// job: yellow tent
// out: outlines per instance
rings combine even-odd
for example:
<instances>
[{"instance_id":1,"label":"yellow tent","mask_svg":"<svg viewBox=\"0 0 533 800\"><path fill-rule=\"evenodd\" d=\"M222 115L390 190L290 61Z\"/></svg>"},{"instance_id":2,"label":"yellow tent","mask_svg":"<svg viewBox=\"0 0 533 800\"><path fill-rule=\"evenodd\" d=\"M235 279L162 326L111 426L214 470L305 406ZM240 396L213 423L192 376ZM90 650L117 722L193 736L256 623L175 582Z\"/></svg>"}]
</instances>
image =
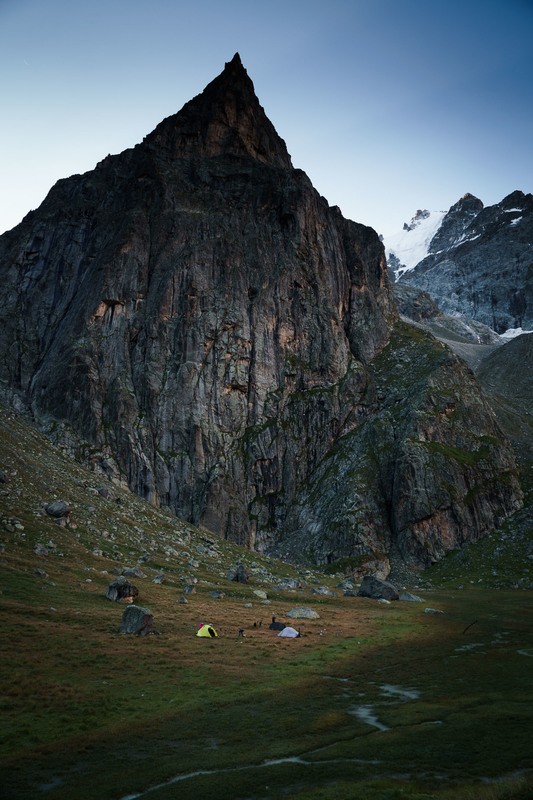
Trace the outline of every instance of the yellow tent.
<instances>
[{"instance_id":1,"label":"yellow tent","mask_svg":"<svg viewBox=\"0 0 533 800\"><path fill-rule=\"evenodd\" d=\"M207 624L203 624L198 630L196 636L201 637L213 638L218 636L217 632L211 625Z\"/></svg>"}]
</instances>

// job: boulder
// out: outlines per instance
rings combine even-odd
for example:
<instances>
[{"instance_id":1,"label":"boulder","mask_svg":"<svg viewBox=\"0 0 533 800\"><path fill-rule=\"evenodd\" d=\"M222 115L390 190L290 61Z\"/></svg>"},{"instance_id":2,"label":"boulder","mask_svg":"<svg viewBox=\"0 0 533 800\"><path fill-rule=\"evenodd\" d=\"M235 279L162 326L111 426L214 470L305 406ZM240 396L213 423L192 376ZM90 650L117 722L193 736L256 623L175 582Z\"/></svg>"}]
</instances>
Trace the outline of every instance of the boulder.
<instances>
[{"instance_id":1,"label":"boulder","mask_svg":"<svg viewBox=\"0 0 533 800\"><path fill-rule=\"evenodd\" d=\"M138 635L146 635L150 633L154 633L153 626L153 615L149 609L134 605L127 607L124 611L119 632Z\"/></svg>"},{"instance_id":2,"label":"boulder","mask_svg":"<svg viewBox=\"0 0 533 800\"><path fill-rule=\"evenodd\" d=\"M240 563L238 565L232 568L228 572L227 577L229 581L233 581L243 583L248 583L250 576L248 571L244 564Z\"/></svg>"},{"instance_id":3,"label":"boulder","mask_svg":"<svg viewBox=\"0 0 533 800\"><path fill-rule=\"evenodd\" d=\"M109 600L117 602L124 601L133 602L139 593L138 589L123 576L120 576L110 584L107 590L106 596Z\"/></svg>"},{"instance_id":4,"label":"boulder","mask_svg":"<svg viewBox=\"0 0 533 800\"><path fill-rule=\"evenodd\" d=\"M399 600L399 595L395 587L389 582L381 580L374 576L370 576L366 575L363 579L361 586L358 592L358 596L367 597L374 599Z\"/></svg>"},{"instance_id":5,"label":"boulder","mask_svg":"<svg viewBox=\"0 0 533 800\"><path fill-rule=\"evenodd\" d=\"M45 505L45 510L48 515L57 519L69 516L72 510L68 503L62 500L59 500Z\"/></svg>"},{"instance_id":6,"label":"boulder","mask_svg":"<svg viewBox=\"0 0 533 800\"><path fill-rule=\"evenodd\" d=\"M418 602L422 602L422 598L409 592L402 592L399 597L400 602L401 601Z\"/></svg>"},{"instance_id":7,"label":"boulder","mask_svg":"<svg viewBox=\"0 0 533 800\"><path fill-rule=\"evenodd\" d=\"M311 619L318 619L320 618L318 613L312 609L308 607L296 607L287 613L287 616L292 618Z\"/></svg>"}]
</instances>

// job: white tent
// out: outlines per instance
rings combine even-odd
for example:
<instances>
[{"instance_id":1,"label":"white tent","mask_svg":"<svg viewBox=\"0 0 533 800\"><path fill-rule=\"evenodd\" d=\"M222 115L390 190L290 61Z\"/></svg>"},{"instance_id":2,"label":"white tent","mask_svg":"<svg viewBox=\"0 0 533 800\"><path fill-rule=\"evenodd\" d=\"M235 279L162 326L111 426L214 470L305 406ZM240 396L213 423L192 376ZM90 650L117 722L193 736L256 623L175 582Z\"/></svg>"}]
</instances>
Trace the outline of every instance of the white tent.
<instances>
[{"instance_id":1,"label":"white tent","mask_svg":"<svg viewBox=\"0 0 533 800\"><path fill-rule=\"evenodd\" d=\"M297 630L292 627L288 626L289 627L286 627L278 633L278 637L282 637L295 638L300 636L300 634Z\"/></svg>"}]
</instances>

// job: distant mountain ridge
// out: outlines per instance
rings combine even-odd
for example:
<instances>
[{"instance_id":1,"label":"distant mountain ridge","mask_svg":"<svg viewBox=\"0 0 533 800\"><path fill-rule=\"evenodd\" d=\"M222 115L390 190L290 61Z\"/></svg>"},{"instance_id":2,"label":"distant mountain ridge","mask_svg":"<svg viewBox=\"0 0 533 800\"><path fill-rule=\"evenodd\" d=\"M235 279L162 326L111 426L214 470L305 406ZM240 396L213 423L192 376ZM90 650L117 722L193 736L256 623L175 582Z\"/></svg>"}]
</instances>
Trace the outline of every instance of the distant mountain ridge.
<instances>
[{"instance_id":1,"label":"distant mountain ridge","mask_svg":"<svg viewBox=\"0 0 533 800\"><path fill-rule=\"evenodd\" d=\"M533 330L533 196L516 190L494 206L484 207L482 202L471 194L465 194L447 213L419 211L409 226L405 225L403 233L384 239L389 267L397 280L428 293L443 312L452 315L460 315L484 324L501 334L510 329Z\"/></svg>"}]
</instances>

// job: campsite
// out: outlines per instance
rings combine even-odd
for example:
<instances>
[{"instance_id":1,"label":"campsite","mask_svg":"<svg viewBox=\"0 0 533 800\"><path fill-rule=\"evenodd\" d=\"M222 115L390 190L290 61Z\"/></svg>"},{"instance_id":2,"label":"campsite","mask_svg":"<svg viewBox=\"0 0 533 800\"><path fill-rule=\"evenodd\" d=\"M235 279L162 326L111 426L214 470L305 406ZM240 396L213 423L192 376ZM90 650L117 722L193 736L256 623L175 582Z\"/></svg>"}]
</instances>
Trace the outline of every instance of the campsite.
<instances>
[{"instance_id":1,"label":"campsite","mask_svg":"<svg viewBox=\"0 0 533 800\"><path fill-rule=\"evenodd\" d=\"M345 594L342 584L349 573L294 566L270 560L180 522L115 485L103 493L95 475L72 462L17 418L5 419L0 431L8 482L3 484L0 616L3 640L0 674L3 688L0 781L5 800L126 800L287 798L360 800L529 800L533 793L533 766L529 735L532 682L531 593L513 586L504 572L493 577L489 550L507 541L506 560L510 576L521 572L512 537L483 542L400 585L422 599L388 602ZM153 631L141 636L118 632L129 599L107 591L119 574L130 584L135 604L153 615ZM43 501L66 499L72 509L71 524L62 526L42 510ZM269 628L272 620L300 631L300 637L286 638ZM246 565L247 583L230 580L236 564ZM291 618L290 610L305 607L315 612L316 618ZM197 637L200 624L213 627L218 636Z\"/></svg>"}]
</instances>

